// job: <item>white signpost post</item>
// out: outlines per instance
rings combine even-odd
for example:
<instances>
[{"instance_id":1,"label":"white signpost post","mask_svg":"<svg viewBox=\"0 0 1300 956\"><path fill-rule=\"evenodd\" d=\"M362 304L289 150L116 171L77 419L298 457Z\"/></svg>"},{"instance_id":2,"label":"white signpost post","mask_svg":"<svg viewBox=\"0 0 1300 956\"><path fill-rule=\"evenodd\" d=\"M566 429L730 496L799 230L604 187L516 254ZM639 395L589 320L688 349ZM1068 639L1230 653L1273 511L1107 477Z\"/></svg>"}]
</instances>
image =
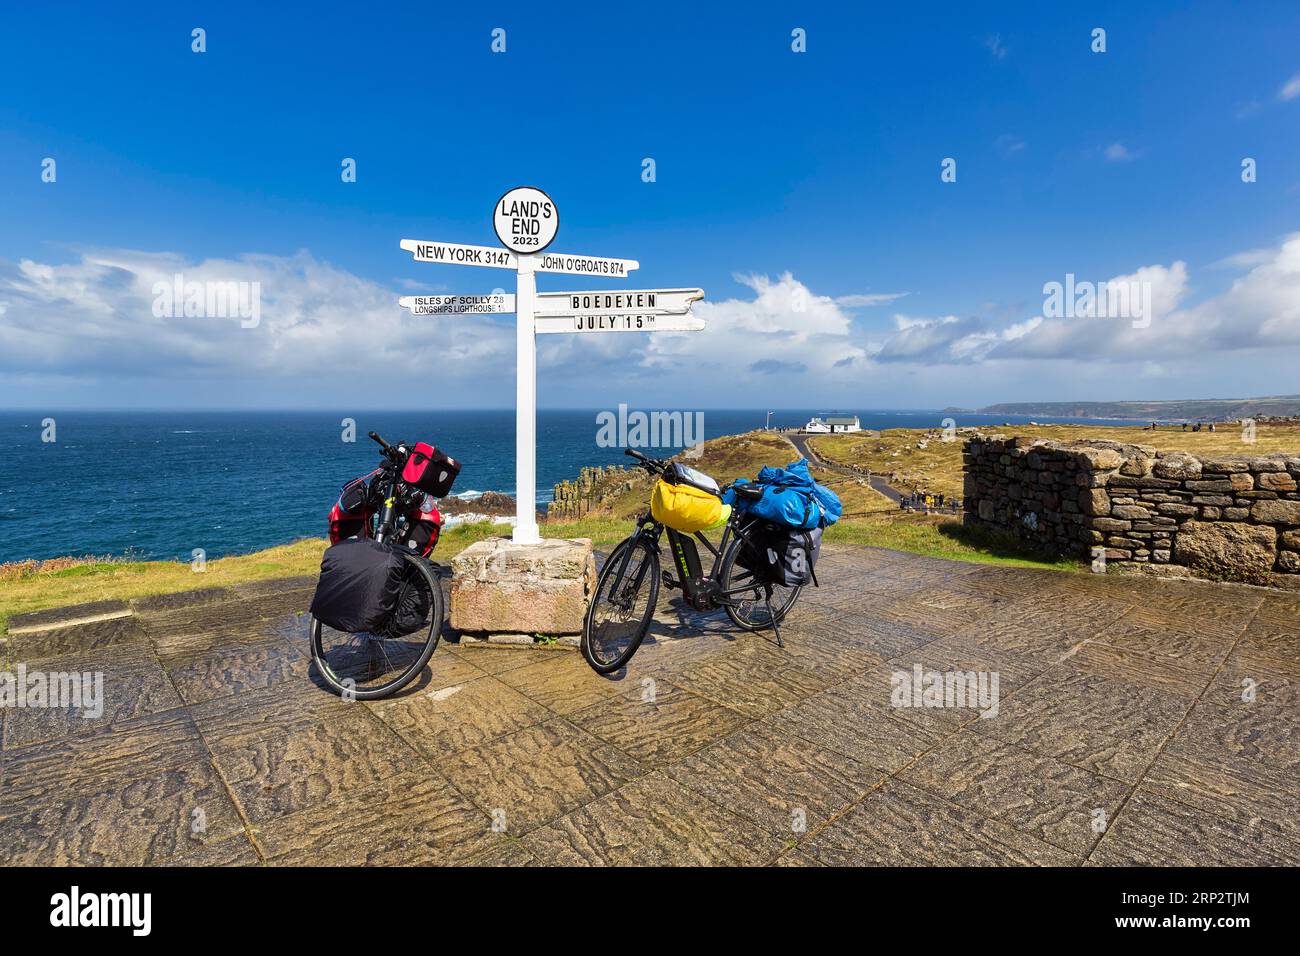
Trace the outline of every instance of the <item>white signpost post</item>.
<instances>
[{"instance_id":1,"label":"white signpost post","mask_svg":"<svg viewBox=\"0 0 1300 956\"><path fill-rule=\"evenodd\" d=\"M536 334L571 332L699 331L706 323L692 315L689 307L705 295L701 289L635 290L537 293L535 273L546 272L620 278L640 267L638 261L603 257L544 253L558 232L558 208L542 190L521 186L504 194L493 207L493 227L504 248L402 239L400 245L420 262L512 269L516 272L516 294L404 296L398 303L417 315L453 315L515 312L517 355L516 408L516 521L512 537L520 545L540 542L536 513Z\"/></svg>"}]
</instances>

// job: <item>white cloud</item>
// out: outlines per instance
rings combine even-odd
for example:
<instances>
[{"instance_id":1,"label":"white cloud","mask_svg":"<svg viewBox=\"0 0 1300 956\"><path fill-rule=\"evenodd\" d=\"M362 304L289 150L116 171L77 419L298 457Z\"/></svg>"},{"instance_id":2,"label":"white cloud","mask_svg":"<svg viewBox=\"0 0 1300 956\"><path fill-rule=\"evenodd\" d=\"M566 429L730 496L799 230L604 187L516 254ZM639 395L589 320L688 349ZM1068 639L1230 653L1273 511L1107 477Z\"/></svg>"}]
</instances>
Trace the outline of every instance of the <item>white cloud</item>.
<instances>
[{"instance_id":1,"label":"white cloud","mask_svg":"<svg viewBox=\"0 0 1300 956\"><path fill-rule=\"evenodd\" d=\"M1108 162L1123 162L1130 161L1137 158L1139 153L1132 151L1122 143L1118 142L1114 142L1106 146L1103 150L1103 155Z\"/></svg>"},{"instance_id":2,"label":"white cloud","mask_svg":"<svg viewBox=\"0 0 1300 956\"><path fill-rule=\"evenodd\" d=\"M908 291L900 293L876 294L851 294L835 297L834 302L839 305L848 308L867 307L894 301L909 295Z\"/></svg>"},{"instance_id":3,"label":"white cloud","mask_svg":"<svg viewBox=\"0 0 1300 956\"><path fill-rule=\"evenodd\" d=\"M982 42L985 47L989 50L996 59L1004 59L1009 51L1002 42L1000 35L996 34L992 34L985 37Z\"/></svg>"},{"instance_id":4,"label":"white cloud","mask_svg":"<svg viewBox=\"0 0 1300 956\"><path fill-rule=\"evenodd\" d=\"M1149 282L1152 293L1152 320L1148 328L1134 328L1131 318L1045 318L1027 334L1001 344L987 354L989 358L1020 357L1159 361L1165 365L1175 359L1219 355L1253 349L1289 349L1300 345L1300 234L1294 234L1270 251L1253 250L1233 258L1252 267L1225 291L1193 305L1182 305L1190 289L1187 267L1184 262L1143 267L1132 274L1111 280Z\"/></svg>"},{"instance_id":5,"label":"white cloud","mask_svg":"<svg viewBox=\"0 0 1300 956\"><path fill-rule=\"evenodd\" d=\"M1277 98L1282 101L1289 101L1300 96L1300 73L1297 73L1288 80L1278 91Z\"/></svg>"},{"instance_id":6,"label":"white cloud","mask_svg":"<svg viewBox=\"0 0 1300 956\"><path fill-rule=\"evenodd\" d=\"M0 263L0 394L12 400L35 388L58 398L67 383L79 383L80 395L131 396L155 406L194 393L190 383L207 381L210 395L263 404L285 399L324 406L336 399L386 404L382 389L396 389L394 404L506 404L514 398L514 317L413 317L396 306L397 290L352 274L303 252L289 257L254 255L194 262L173 254L115 251L89 254L69 263ZM987 365L1002 375L1039 382L1050 359L1052 382L1065 381L1063 368L1122 383L1125 373L1176 380L1190 368L1239 376L1254 363L1280 361L1300 345L1300 232L1267 249L1248 250L1221 261L1242 271L1225 291L1191 304L1191 278L1185 262L1148 265L1105 281L1145 283L1151 294L1150 327L1134 328L1132 318L895 314L889 330L866 332L847 310L901 298L904 293L819 296L790 274L736 276L746 293L695 306L708 328L698 333L555 335L538 338L542 404L629 401L717 402L730 395L739 404L746 386L774 390L796 404L892 385L895 403L907 405L909 381L934 390L989 387ZM188 280L260 282L261 325L248 330L235 318L155 318L152 285L179 272Z\"/></svg>"},{"instance_id":7,"label":"white cloud","mask_svg":"<svg viewBox=\"0 0 1300 956\"><path fill-rule=\"evenodd\" d=\"M994 145L1004 156L1012 156L1024 151L1026 145L1024 141L1020 138L1011 134L1003 134L994 141Z\"/></svg>"},{"instance_id":8,"label":"white cloud","mask_svg":"<svg viewBox=\"0 0 1300 956\"><path fill-rule=\"evenodd\" d=\"M504 326L477 318L475 329L447 317L413 317L398 308L394 292L302 253L289 257L246 255L234 260L213 259L194 262L172 254L116 251L90 254L65 265L22 260L17 267L0 265L0 368L13 372L90 373L104 377L184 378L198 374L236 379L275 376L286 380L333 375L354 377L419 375L435 368L450 378L471 375L469 364L499 369L513 361L513 332ZM187 282L259 282L261 322L254 328L241 327L241 317L158 318L154 314L154 283L170 284L177 273Z\"/></svg>"}]
</instances>

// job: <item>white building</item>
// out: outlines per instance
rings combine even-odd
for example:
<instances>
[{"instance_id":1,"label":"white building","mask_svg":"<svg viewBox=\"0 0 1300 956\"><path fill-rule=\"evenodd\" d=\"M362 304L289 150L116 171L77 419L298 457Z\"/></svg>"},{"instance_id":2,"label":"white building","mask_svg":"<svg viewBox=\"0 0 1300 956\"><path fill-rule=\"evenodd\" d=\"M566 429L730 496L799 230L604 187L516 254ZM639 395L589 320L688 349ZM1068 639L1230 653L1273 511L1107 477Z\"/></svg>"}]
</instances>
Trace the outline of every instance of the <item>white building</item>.
<instances>
[{"instance_id":1,"label":"white building","mask_svg":"<svg viewBox=\"0 0 1300 956\"><path fill-rule=\"evenodd\" d=\"M827 416L827 417L814 417L805 425L803 431L810 434L853 433L861 430L858 416L842 417Z\"/></svg>"}]
</instances>

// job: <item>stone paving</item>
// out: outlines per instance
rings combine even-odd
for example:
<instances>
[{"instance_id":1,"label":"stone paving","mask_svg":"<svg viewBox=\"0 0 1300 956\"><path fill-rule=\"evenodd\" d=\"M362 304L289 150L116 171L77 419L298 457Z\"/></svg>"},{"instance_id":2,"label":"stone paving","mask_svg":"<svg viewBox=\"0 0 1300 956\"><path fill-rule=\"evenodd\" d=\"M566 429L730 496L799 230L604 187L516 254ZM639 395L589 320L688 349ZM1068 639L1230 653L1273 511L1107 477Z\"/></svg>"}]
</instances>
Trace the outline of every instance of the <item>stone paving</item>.
<instances>
[{"instance_id":1,"label":"stone paving","mask_svg":"<svg viewBox=\"0 0 1300 956\"><path fill-rule=\"evenodd\" d=\"M807 590L784 628L785 650L763 635L735 632L721 614L699 616L664 598L651 636L623 675L602 679L573 651L440 646L418 685L387 701L348 704L312 683L304 614L314 581L295 579L16 618L4 656L5 669L104 672L106 706L99 720L50 709L0 709L0 860L12 864L512 864L957 865L1300 864L1300 594L1232 586L980 566L863 548L827 546L818 569L823 588ZM924 670L997 673L997 714L982 718L978 709L891 706L891 674Z\"/></svg>"}]
</instances>

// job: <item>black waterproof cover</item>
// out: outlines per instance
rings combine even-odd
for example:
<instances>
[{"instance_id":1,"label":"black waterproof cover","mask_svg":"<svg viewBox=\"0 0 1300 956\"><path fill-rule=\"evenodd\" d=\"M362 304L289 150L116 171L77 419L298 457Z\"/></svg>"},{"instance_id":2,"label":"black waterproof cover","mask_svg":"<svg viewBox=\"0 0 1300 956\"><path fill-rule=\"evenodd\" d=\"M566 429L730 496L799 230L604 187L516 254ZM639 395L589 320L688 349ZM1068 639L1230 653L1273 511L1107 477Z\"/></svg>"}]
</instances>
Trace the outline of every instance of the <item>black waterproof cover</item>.
<instances>
[{"instance_id":1,"label":"black waterproof cover","mask_svg":"<svg viewBox=\"0 0 1300 956\"><path fill-rule=\"evenodd\" d=\"M384 628L384 635L393 638L401 638L425 629L429 626L432 601L432 594L427 580L414 565L407 563L405 574L397 602Z\"/></svg>"},{"instance_id":2,"label":"black waterproof cover","mask_svg":"<svg viewBox=\"0 0 1300 956\"><path fill-rule=\"evenodd\" d=\"M777 585L789 587L804 586L814 581L815 565L819 556L822 528L818 527L808 530L796 529L768 522L759 522L745 529L749 540L741 549L737 561L743 567L751 571L761 580Z\"/></svg>"},{"instance_id":3,"label":"black waterproof cover","mask_svg":"<svg viewBox=\"0 0 1300 956\"><path fill-rule=\"evenodd\" d=\"M384 633L401 595L407 562L387 545L368 539L347 539L325 550L318 583L311 606L311 614L325 625L345 633Z\"/></svg>"}]
</instances>

